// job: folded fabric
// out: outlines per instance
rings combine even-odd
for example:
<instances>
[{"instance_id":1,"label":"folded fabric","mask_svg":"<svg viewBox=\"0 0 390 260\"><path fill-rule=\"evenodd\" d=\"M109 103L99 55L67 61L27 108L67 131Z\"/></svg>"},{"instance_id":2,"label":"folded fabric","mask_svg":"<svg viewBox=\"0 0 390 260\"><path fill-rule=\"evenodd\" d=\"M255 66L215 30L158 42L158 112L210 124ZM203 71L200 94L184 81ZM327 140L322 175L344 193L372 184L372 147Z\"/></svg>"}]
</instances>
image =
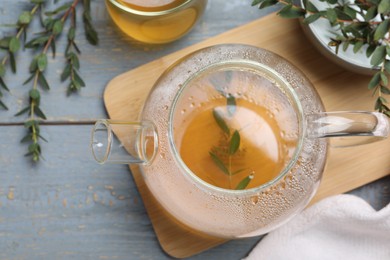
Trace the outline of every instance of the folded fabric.
<instances>
[{"instance_id":1,"label":"folded fabric","mask_svg":"<svg viewBox=\"0 0 390 260\"><path fill-rule=\"evenodd\" d=\"M353 195L338 195L323 200L305 210L283 226L264 237L245 260L259 259L270 260L303 260L307 259L322 260L390 260L390 204L379 211L375 211L367 202Z\"/></svg>"}]
</instances>

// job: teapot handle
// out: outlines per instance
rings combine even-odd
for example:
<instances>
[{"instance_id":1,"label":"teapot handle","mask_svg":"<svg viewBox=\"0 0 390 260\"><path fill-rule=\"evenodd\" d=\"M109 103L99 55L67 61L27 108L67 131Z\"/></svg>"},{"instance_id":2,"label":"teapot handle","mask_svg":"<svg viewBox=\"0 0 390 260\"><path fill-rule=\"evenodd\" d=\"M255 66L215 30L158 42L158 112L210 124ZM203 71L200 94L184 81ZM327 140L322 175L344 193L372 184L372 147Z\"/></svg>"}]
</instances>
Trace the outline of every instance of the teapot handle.
<instances>
[{"instance_id":1,"label":"teapot handle","mask_svg":"<svg viewBox=\"0 0 390 260\"><path fill-rule=\"evenodd\" d=\"M338 112L329 112L310 114L306 116L306 138L323 138L332 137L333 142L329 143L335 147L345 147L369 143L382 140L388 137L390 130L389 118L385 115L379 112L357 111L342 111Z\"/></svg>"}]
</instances>

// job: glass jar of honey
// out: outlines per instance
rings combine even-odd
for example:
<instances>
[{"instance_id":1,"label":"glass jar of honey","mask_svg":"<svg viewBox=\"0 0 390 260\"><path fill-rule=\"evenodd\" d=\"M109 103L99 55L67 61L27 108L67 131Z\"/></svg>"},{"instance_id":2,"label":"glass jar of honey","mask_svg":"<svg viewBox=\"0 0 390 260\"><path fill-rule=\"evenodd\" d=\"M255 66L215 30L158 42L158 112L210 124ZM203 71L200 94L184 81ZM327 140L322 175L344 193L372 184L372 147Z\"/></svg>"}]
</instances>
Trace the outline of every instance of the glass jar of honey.
<instances>
[{"instance_id":1,"label":"glass jar of honey","mask_svg":"<svg viewBox=\"0 0 390 260\"><path fill-rule=\"evenodd\" d=\"M207 0L150 0L146 1L142 0L106 0L106 5L109 13L115 24L126 34L137 41L150 44L159 44L171 42L178 39L190 31L202 15L207 5Z\"/></svg>"}]
</instances>

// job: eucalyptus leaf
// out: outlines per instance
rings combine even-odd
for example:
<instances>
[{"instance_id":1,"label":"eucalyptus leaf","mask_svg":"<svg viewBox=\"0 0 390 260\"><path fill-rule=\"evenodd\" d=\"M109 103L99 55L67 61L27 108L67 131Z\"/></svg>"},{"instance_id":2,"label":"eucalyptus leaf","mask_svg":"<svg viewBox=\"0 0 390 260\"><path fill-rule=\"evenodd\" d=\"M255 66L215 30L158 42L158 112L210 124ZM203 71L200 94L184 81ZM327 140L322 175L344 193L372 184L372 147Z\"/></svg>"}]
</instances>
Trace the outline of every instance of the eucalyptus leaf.
<instances>
[{"instance_id":1,"label":"eucalyptus leaf","mask_svg":"<svg viewBox=\"0 0 390 260\"><path fill-rule=\"evenodd\" d=\"M382 86L381 87L381 92L384 94L389 95L390 93L390 89L388 87Z\"/></svg>"},{"instance_id":2,"label":"eucalyptus leaf","mask_svg":"<svg viewBox=\"0 0 390 260\"><path fill-rule=\"evenodd\" d=\"M15 116L19 116L26 113L30 111L30 106L26 107L18 112L18 113L15 114Z\"/></svg>"},{"instance_id":3,"label":"eucalyptus leaf","mask_svg":"<svg viewBox=\"0 0 390 260\"><path fill-rule=\"evenodd\" d=\"M30 152L34 152L38 150L38 146L40 146L36 143L33 143L29 145L28 150Z\"/></svg>"},{"instance_id":4,"label":"eucalyptus leaf","mask_svg":"<svg viewBox=\"0 0 390 260\"><path fill-rule=\"evenodd\" d=\"M344 52L347 51L348 48L350 43L347 41L346 40L343 44L343 50Z\"/></svg>"},{"instance_id":5,"label":"eucalyptus leaf","mask_svg":"<svg viewBox=\"0 0 390 260\"><path fill-rule=\"evenodd\" d=\"M0 39L0 48L5 49L9 49L9 45L10 43L11 37L7 37Z\"/></svg>"},{"instance_id":6,"label":"eucalyptus leaf","mask_svg":"<svg viewBox=\"0 0 390 260\"><path fill-rule=\"evenodd\" d=\"M10 63L12 72L15 73L17 72L16 62L14 54L11 52L9 52Z\"/></svg>"},{"instance_id":7,"label":"eucalyptus leaf","mask_svg":"<svg viewBox=\"0 0 390 260\"><path fill-rule=\"evenodd\" d=\"M230 140L229 149L229 155L233 155L238 151L240 144L240 135L238 131L236 130L235 130Z\"/></svg>"},{"instance_id":8,"label":"eucalyptus leaf","mask_svg":"<svg viewBox=\"0 0 390 260\"><path fill-rule=\"evenodd\" d=\"M77 69L81 68L80 67L79 59L78 58L76 54L74 53L72 53L72 55L70 57L71 62L73 67Z\"/></svg>"},{"instance_id":9,"label":"eucalyptus leaf","mask_svg":"<svg viewBox=\"0 0 390 260\"><path fill-rule=\"evenodd\" d=\"M28 134L22 138L20 142L23 143L28 142L34 140L32 138L32 134Z\"/></svg>"},{"instance_id":10,"label":"eucalyptus leaf","mask_svg":"<svg viewBox=\"0 0 390 260\"><path fill-rule=\"evenodd\" d=\"M83 4L85 12L90 12L91 8L90 7L90 0L83 0Z\"/></svg>"},{"instance_id":11,"label":"eucalyptus leaf","mask_svg":"<svg viewBox=\"0 0 390 260\"><path fill-rule=\"evenodd\" d=\"M49 90L50 88L50 87L43 73L39 73L38 77L38 81L41 87L45 90Z\"/></svg>"},{"instance_id":12,"label":"eucalyptus leaf","mask_svg":"<svg viewBox=\"0 0 390 260\"><path fill-rule=\"evenodd\" d=\"M56 55L56 43L53 39L53 42L52 40L50 44L52 51L52 55L54 59Z\"/></svg>"},{"instance_id":13,"label":"eucalyptus leaf","mask_svg":"<svg viewBox=\"0 0 390 260\"><path fill-rule=\"evenodd\" d=\"M41 36L33 39L25 44L25 47L28 48L34 48L44 44L48 41L50 37L45 35L46 36Z\"/></svg>"},{"instance_id":14,"label":"eucalyptus leaf","mask_svg":"<svg viewBox=\"0 0 390 260\"><path fill-rule=\"evenodd\" d=\"M264 1L266 0L253 0L251 4L253 6L255 6Z\"/></svg>"},{"instance_id":15,"label":"eucalyptus leaf","mask_svg":"<svg viewBox=\"0 0 390 260\"><path fill-rule=\"evenodd\" d=\"M373 53L370 61L371 65L376 66L380 65L385 60L386 54L386 47L382 45L382 46L377 47Z\"/></svg>"},{"instance_id":16,"label":"eucalyptus leaf","mask_svg":"<svg viewBox=\"0 0 390 260\"><path fill-rule=\"evenodd\" d=\"M321 14L319 13L315 13L317 14L310 15L306 17L303 21L304 24L309 24L314 22L320 18L321 16Z\"/></svg>"},{"instance_id":17,"label":"eucalyptus leaf","mask_svg":"<svg viewBox=\"0 0 390 260\"><path fill-rule=\"evenodd\" d=\"M317 7L310 1L312 0L305 0L304 2L306 10L312 13L318 13L319 11Z\"/></svg>"},{"instance_id":18,"label":"eucalyptus leaf","mask_svg":"<svg viewBox=\"0 0 390 260\"><path fill-rule=\"evenodd\" d=\"M368 85L368 89L373 89L378 85L379 85L381 79L380 78L380 72L376 72L378 73L375 73L373 77L371 79Z\"/></svg>"},{"instance_id":19,"label":"eucalyptus leaf","mask_svg":"<svg viewBox=\"0 0 390 260\"><path fill-rule=\"evenodd\" d=\"M390 1L388 0L382 0L378 6L378 12L382 14L389 14L390 12Z\"/></svg>"},{"instance_id":20,"label":"eucalyptus leaf","mask_svg":"<svg viewBox=\"0 0 390 260\"><path fill-rule=\"evenodd\" d=\"M230 130L228 126L221 115L214 109L213 110L213 116L218 125L222 130L222 131L228 135L230 135Z\"/></svg>"},{"instance_id":21,"label":"eucalyptus leaf","mask_svg":"<svg viewBox=\"0 0 390 260\"><path fill-rule=\"evenodd\" d=\"M30 23L32 19L32 16L30 12L26 11L24 12L19 16L18 23L22 25L26 25Z\"/></svg>"},{"instance_id":22,"label":"eucalyptus leaf","mask_svg":"<svg viewBox=\"0 0 390 260\"><path fill-rule=\"evenodd\" d=\"M71 27L68 32L68 40L73 41L75 38L75 27Z\"/></svg>"},{"instance_id":23,"label":"eucalyptus leaf","mask_svg":"<svg viewBox=\"0 0 390 260\"><path fill-rule=\"evenodd\" d=\"M366 13L364 17L365 21L369 21L373 19L377 16L378 12L377 14L377 7L375 6L373 6L369 8Z\"/></svg>"},{"instance_id":24,"label":"eucalyptus leaf","mask_svg":"<svg viewBox=\"0 0 390 260\"><path fill-rule=\"evenodd\" d=\"M32 99L36 100L40 98L40 94L38 90L34 89L33 89L29 91L29 95Z\"/></svg>"},{"instance_id":25,"label":"eucalyptus leaf","mask_svg":"<svg viewBox=\"0 0 390 260\"><path fill-rule=\"evenodd\" d=\"M54 10L45 12L45 15L50 16L55 15L70 8L72 5L72 3L67 3L63 5L62 5Z\"/></svg>"},{"instance_id":26,"label":"eucalyptus leaf","mask_svg":"<svg viewBox=\"0 0 390 260\"><path fill-rule=\"evenodd\" d=\"M9 89L5 83L2 77L0 77L0 86L7 91L9 91Z\"/></svg>"},{"instance_id":27,"label":"eucalyptus leaf","mask_svg":"<svg viewBox=\"0 0 390 260\"><path fill-rule=\"evenodd\" d=\"M236 100L234 96L230 94L228 94L227 101L227 109L229 116L233 116L236 111L237 107Z\"/></svg>"},{"instance_id":28,"label":"eucalyptus leaf","mask_svg":"<svg viewBox=\"0 0 390 260\"><path fill-rule=\"evenodd\" d=\"M36 106L35 108L34 106L34 113L41 118L46 120L47 119L45 115L39 107L40 106Z\"/></svg>"},{"instance_id":29,"label":"eucalyptus leaf","mask_svg":"<svg viewBox=\"0 0 390 260\"><path fill-rule=\"evenodd\" d=\"M356 53L363 47L364 43L363 41L359 41L355 43L353 48L353 52Z\"/></svg>"},{"instance_id":30,"label":"eucalyptus leaf","mask_svg":"<svg viewBox=\"0 0 390 260\"><path fill-rule=\"evenodd\" d=\"M85 33L86 37L88 41L91 45L97 45L99 41L98 35L92 24L92 21L91 16L88 9L83 14L83 18Z\"/></svg>"},{"instance_id":31,"label":"eucalyptus leaf","mask_svg":"<svg viewBox=\"0 0 390 260\"><path fill-rule=\"evenodd\" d=\"M352 17L347 13L342 10L341 10L337 8L335 8L331 10L334 10L337 16L337 19L339 19L343 21L352 21L353 19L353 17Z\"/></svg>"},{"instance_id":32,"label":"eucalyptus leaf","mask_svg":"<svg viewBox=\"0 0 390 260\"><path fill-rule=\"evenodd\" d=\"M74 79L72 79L71 82L73 88L75 88L75 90L80 90L81 88L81 86L79 82Z\"/></svg>"},{"instance_id":33,"label":"eucalyptus leaf","mask_svg":"<svg viewBox=\"0 0 390 260\"><path fill-rule=\"evenodd\" d=\"M22 83L24 84L22 85L25 85L31 81L35 76L35 73L31 73L30 77Z\"/></svg>"},{"instance_id":34,"label":"eucalyptus leaf","mask_svg":"<svg viewBox=\"0 0 390 260\"><path fill-rule=\"evenodd\" d=\"M380 97L378 97L375 104L375 110L380 110L380 109L382 105L382 101L381 101Z\"/></svg>"},{"instance_id":35,"label":"eucalyptus leaf","mask_svg":"<svg viewBox=\"0 0 390 260\"><path fill-rule=\"evenodd\" d=\"M229 171L221 159L214 153L213 152L209 152L209 154L212 160L215 164L224 174L229 175L230 175L230 172Z\"/></svg>"},{"instance_id":36,"label":"eucalyptus leaf","mask_svg":"<svg viewBox=\"0 0 390 260\"><path fill-rule=\"evenodd\" d=\"M69 64L67 64L64 69L61 75L61 81L64 81L70 76L71 72L71 65Z\"/></svg>"},{"instance_id":37,"label":"eucalyptus leaf","mask_svg":"<svg viewBox=\"0 0 390 260\"><path fill-rule=\"evenodd\" d=\"M384 67L387 73L390 74L390 60L386 60L385 63Z\"/></svg>"},{"instance_id":38,"label":"eucalyptus leaf","mask_svg":"<svg viewBox=\"0 0 390 260\"><path fill-rule=\"evenodd\" d=\"M380 77L381 79L382 85L387 86L388 84L388 79L385 73L381 71L380 73Z\"/></svg>"},{"instance_id":39,"label":"eucalyptus leaf","mask_svg":"<svg viewBox=\"0 0 390 260\"><path fill-rule=\"evenodd\" d=\"M48 61L47 60L47 55L44 53L42 53L37 56L37 66L39 71L42 72L46 69Z\"/></svg>"},{"instance_id":40,"label":"eucalyptus leaf","mask_svg":"<svg viewBox=\"0 0 390 260\"><path fill-rule=\"evenodd\" d=\"M246 188L249 184L251 180L254 177L248 176L246 177L239 182L235 189L238 190L242 190Z\"/></svg>"},{"instance_id":41,"label":"eucalyptus leaf","mask_svg":"<svg viewBox=\"0 0 390 260\"><path fill-rule=\"evenodd\" d=\"M332 26L333 25L337 22L337 14L335 10L330 8L329 7L326 11L326 14L328 19Z\"/></svg>"},{"instance_id":42,"label":"eucalyptus leaf","mask_svg":"<svg viewBox=\"0 0 390 260\"><path fill-rule=\"evenodd\" d=\"M352 9L349 5L345 5L343 8L344 13L352 19L355 19L357 14L357 12L353 7Z\"/></svg>"},{"instance_id":43,"label":"eucalyptus leaf","mask_svg":"<svg viewBox=\"0 0 390 260\"><path fill-rule=\"evenodd\" d=\"M4 77L5 75L5 71L6 71L5 67L1 62L0 64L0 77Z\"/></svg>"},{"instance_id":44,"label":"eucalyptus leaf","mask_svg":"<svg viewBox=\"0 0 390 260\"><path fill-rule=\"evenodd\" d=\"M0 99L0 107L1 107L6 110L8 110L8 108Z\"/></svg>"},{"instance_id":45,"label":"eucalyptus leaf","mask_svg":"<svg viewBox=\"0 0 390 260\"><path fill-rule=\"evenodd\" d=\"M261 9L272 6L278 3L278 0L267 0L263 1L259 6L259 9Z\"/></svg>"},{"instance_id":46,"label":"eucalyptus leaf","mask_svg":"<svg viewBox=\"0 0 390 260\"><path fill-rule=\"evenodd\" d=\"M38 137L44 141L47 142L49 141L43 137L39 134L38 133Z\"/></svg>"},{"instance_id":47,"label":"eucalyptus leaf","mask_svg":"<svg viewBox=\"0 0 390 260\"><path fill-rule=\"evenodd\" d=\"M387 32L388 34L389 26L389 20L387 19L380 23L375 31L374 36L374 40L377 41L378 41L384 37ZM389 2L390 4L390 0L388 0Z\"/></svg>"},{"instance_id":48,"label":"eucalyptus leaf","mask_svg":"<svg viewBox=\"0 0 390 260\"><path fill-rule=\"evenodd\" d=\"M11 53L15 53L20 49L21 43L20 45L20 40L18 38L14 37L12 37L9 43L9 50Z\"/></svg>"},{"instance_id":49,"label":"eucalyptus leaf","mask_svg":"<svg viewBox=\"0 0 390 260\"><path fill-rule=\"evenodd\" d=\"M81 54L81 51L76 43L77 42L72 42L73 47L74 47L78 54Z\"/></svg>"},{"instance_id":50,"label":"eucalyptus leaf","mask_svg":"<svg viewBox=\"0 0 390 260\"><path fill-rule=\"evenodd\" d=\"M369 57L372 55L376 48L376 45L369 45L366 51L366 56Z\"/></svg>"},{"instance_id":51,"label":"eucalyptus leaf","mask_svg":"<svg viewBox=\"0 0 390 260\"><path fill-rule=\"evenodd\" d=\"M291 5L287 5L281 9L277 14L284 18L298 18L303 17L306 13L306 11L301 8L294 6L290 4Z\"/></svg>"},{"instance_id":52,"label":"eucalyptus leaf","mask_svg":"<svg viewBox=\"0 0 390 260\"><path fill-rule=\"evenodd\" d=\"M57 36L58 35L62 32L63 28L63 22L60 20L56 20L54 23L52 30L53 34L53 35Z\"/></svg>"},{"instance_id":53,"label":"eucalyptus leaf","mask_svg":"<svg viewBox=\"0 0 390 260\"><path fill-rule=\"evenodd\" d=\"M74 79L78 84L79 86L84 87L85 87L85 83L76 71L73 71Z\"/></svg>"}]
</instances>

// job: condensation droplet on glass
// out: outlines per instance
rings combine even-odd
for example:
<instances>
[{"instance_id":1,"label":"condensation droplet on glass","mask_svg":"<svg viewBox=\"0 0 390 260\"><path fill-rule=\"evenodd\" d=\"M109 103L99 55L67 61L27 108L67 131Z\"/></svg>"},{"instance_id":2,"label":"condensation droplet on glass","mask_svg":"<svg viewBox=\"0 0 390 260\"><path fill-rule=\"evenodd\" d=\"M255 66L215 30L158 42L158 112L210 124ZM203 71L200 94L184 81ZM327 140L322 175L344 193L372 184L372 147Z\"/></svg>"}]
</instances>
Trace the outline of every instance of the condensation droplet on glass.
<instances>
[{"instance_id":1,"label":"condensation droplet on glass","mask_svg":"<svg viewBox=\"0 0 390 260\"><path fill-rule=\"evenodd\" d=\"M252 196L250 199L252 204L255 205L259 202L259 197L257 196Z\"/></svg>"}]
</instances>

